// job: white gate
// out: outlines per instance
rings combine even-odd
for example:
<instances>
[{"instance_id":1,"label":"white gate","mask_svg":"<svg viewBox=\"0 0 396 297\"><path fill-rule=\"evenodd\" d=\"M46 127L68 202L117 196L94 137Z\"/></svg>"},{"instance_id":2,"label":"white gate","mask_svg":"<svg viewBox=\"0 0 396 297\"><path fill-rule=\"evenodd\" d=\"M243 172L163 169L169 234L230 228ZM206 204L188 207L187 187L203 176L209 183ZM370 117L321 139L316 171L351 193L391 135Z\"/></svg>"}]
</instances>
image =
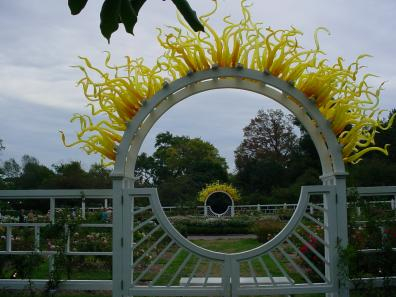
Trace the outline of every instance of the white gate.
<instances>
[{"instance_id":1,"label":"white gate","mask_svg":"<svg viewBox=\"0 0 396 297\"><path fill-rule=\"evenodd\" d=\"M265 72L238 68L216 68L194 73L166 85L143 106L129 124L118 150L113 176L113 297L128 296L204 296L219 295L223 296L291 294L323 292L329 297L349 295L348 288L339 279L337 267L338 259L337 243L343 248L347 243L345 169L340 146L330 126L314 104L302 93L286 82ZM293 113L306 129L314 143L321 161L323 186L303 187L297 209L286 227L272 240L253 250L235 254L224 254L206 250L195 245L179 234L169 222L162 210L155 189L133 189L134 178L133 174L138 153L146 135L157 120L171 107L191 95L208 90L221 88L237 88L261 94L276 101ZM310 208L315 210L313 215Z\"/></svg>"},{"instance_id":2,"label":"white gate","mask_svg":"<svg viewBox=\"0 0 396 297\"><path fill-rule=\"evenodd\" d=\"M333 273L337 264L334 260L336 247L336 238L330 229L336 225L335 206L335 186L308 186L302 188L299 202L296 211L282 231L271 240L258 248L244 252L232 254L219 253L203 249L183 237L170 223L162 209L155 189L133 189L124 191L123 222L123 251L124 273L120 285L125 296L229 296L252 295L273 295L301 293L325 293L334 291L336 277ZM311 206L315 209L314 214L310 210Z\"/></svg>"}]
</instances>

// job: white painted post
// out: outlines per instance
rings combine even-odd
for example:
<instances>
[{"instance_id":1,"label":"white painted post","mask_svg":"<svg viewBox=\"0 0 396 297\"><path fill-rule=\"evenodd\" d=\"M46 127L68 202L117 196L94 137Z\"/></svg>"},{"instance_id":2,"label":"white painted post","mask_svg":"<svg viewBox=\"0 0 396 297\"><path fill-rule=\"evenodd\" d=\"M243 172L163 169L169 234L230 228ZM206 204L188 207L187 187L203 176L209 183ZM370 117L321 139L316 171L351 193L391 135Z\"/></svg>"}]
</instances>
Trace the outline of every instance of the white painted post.
<instances>
[{"instance_id":1,"label":"white painted post","mask_svg":"<svg viewBox=\"0 0 396 297\"><path fill-rule=\"evenodd\" d=\"M309 210L311 215L315 214L314 213L314 209L311 205L309 208Z\"/></svg>"},{"instance_id":2,"label":"white painted post","mask_svg":"<svg viewBox=\"0 0 396 297\"><path fill-rule=\"evenodd\" d=\"M121 297L126 296L131 282L125 279L124 270L129 269L133 263L124 263L123 255L124 249L124 240L123 236L124 220L123 213L124 201L123 193L124 189L133 188L134 184L133 179L124 177L124 176L113 175L113 188L112 211L112 247L113 251L112 264L112 277L113 281L112 292L112 297ZM125 222L131 229L131 222ZM133 271L131 271L131 280L133 277ZM133 256L131 256L131 261L133 261ZM131 212L131 209L127 210Z\"/></svg>"},{"instance_id":3,"label":"white painted post","mask_svg":"<svg viewBox=\"0 0 396 297\"><path fill-rule=\"evenodd\" d=\"M329 226L330 229L329 232L335 232L337 235L337 242L340 248L346 248L348 244L347 216L347 208L346 185L346 173L340 173L330 176L322 177L322 180L325 185L336 185L336 214L337 230L333 229L334 226ZM326 297L349 297L348 280L340 280L338 270L339 269L337 264L339 260L338 250L337 249L334 251L335 257L332 259L336 262L332 264L332 271L330 271L330 275L334 277L335 284L338 288L338 293L326 293Z\"/></svg>"},{"instance_id":4,"label":"white painted post","mask_svg":"<svg viewBox=\"0 0 396 297\"><path fill-rule=\"evenodd\" d=\"M54 204L56 203L55 198L50 198L50 220L51 224L54 224L55 222L55 209L56 205ZM48 265L49 273L52 273L54 270L54 257L53 255L49 255L48 258Z\"/></svg>"},{"instance_id":5,"label":"white painted post","mask_svg":"<svg viewBox=\"0 0 396 297\"><path fill-rule=\"evenodd\" d=\"M104 201L104 208L108 208L108 200L107 197Z\"/></svg>"},{"instance_id":6,"label":"white painted post","mask_svg":"<svg viewBox=\"0 0 396 297\"><path fill-rule=\"evenodd\" d=\"M50 198L50 221L51 223L55 223L55 198Z\"/></svg>"},{"instance_id":7,"label":"white painted post","mask_svg":"<svg viewBox=\"0 0 396 297\"><path fill-rule=\"evenodd\" d=\"M12 228L11 226L7 226L6 236L7 240L6 245L6 250L7 252L11 252L12 248Z\"/></svg>"},{"instance_id":8,"label":"white painted post","mask_svg":"<svg viewBox=\"0 0 396 297\"><path fill-rule=\"evenodd\" d=\"M112 295L114 297L122 297L122 285L118 282L122 281L123 264L122 257L122 248L121 244L122 238L122 209L123 181L123 177L113 177L113 197L112 202L113 206L112 213L113 218L112 222L113 226L112 239L112 248L113 252L112 263L112 280L113 278Z\"/></svg>"},{"instance_id":9,"label":"white painted post","mask_svg":"<svg viewBox=\"0 0 396 297\"><path fill-rule=\"evenodd\" d=\"M40 249L40 227L37 225L35 225L34 228L34 232L35 242L34 247L36 252L38 252Z\"/></svg>"},{"instance_id":10,"label":"white painted post","mask_svg":"<svg viewBox=\"0 0 396 297\"><path fill-rule=\"evenodd\" d=\"M82 214L82 219L86 219L86 205L85 198L82 198L82 209L81 216Z\"/></svg>"}]
</instances>

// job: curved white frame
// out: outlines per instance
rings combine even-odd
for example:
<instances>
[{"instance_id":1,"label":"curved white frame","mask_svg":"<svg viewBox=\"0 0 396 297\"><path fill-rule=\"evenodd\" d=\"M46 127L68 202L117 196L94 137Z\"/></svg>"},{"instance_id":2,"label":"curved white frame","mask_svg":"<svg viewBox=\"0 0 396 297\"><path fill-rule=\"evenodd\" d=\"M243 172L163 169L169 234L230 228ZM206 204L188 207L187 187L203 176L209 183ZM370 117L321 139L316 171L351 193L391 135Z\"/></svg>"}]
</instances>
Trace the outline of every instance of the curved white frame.
<instances>
[{"instance_id":1,"label":"curved white frame","mask_svg":"<svg viewBox=\"0 0 396 297\"><path fill-rule=\"evenodd\" d=\"M133 188L135 164L139 150L147 134L159 118L175 104L195 94L206 91L216 89L230 88L246 90L261 94L274 100L292 112L303 125L309 134L316 148L319 155L323 173L322 178L324 184L335 186L335 196L339 202L331 212L337 216L336 226L330 226L333 231L332 238L337 238L342 246L347 245L346 212L345 169L341 151L341 146L338 142L329 122L322 115L313 101L309 100L303 93L295 88L291 84L269 74L253 70L240 68L222 68L214 67L210 70L192 73L169 84L165 84L149 101L145 101L140 110L128 124L121 143L117 150L116 160L113 173L113 217L121 216L121 220L113 221L113 279L122 279L123 263L117 256L123 253L123 249L118 247L120 241L123 242L123 225L131 223L122 221L123 189ZM191 251L212 259L232 257L233 261L239 261L251 258L269 251L281 243L297 224L306 206L306 202L302 195L294 214L282 231L270 241L252 250L234 254L224 254L206 250L195 245L180 235L168 221L166 216L161 207L158 197L152 201L154 213L161 218L161 224L172 237L176 237L183 246ZM333 280L336 275L337 268L335 263L330 273ZM122 291L114 284L113 289L113 297ZM348 288L342 289L341 296L348 296ZM337 254L337 250L330 250L330 254ZM337 287L335 280L333 286ZM130 232L126 228L124 232Z\"/></svg>"},{"instance_id":2,"label":"curved white frame","mask_svg":"<svg viewBox=\"0 0 396 297\"><path fill-rule=\"evenodd\" d=\"M246 90L261 94L274 100L292 112L303 125L310 135L319 154L324 176L338 174L345 174L345 168L341 152L341 147L331 129L330 123L325 119L311 100L307 99L305 95L290 84L274 76L254 70L247 69L221 68L194 73L166 85L144 104L128 125L118 150L113 173L113 177L123 177L134 178L133 174L138 153L145 137L157 120L171 107L184 99L201 92L214 89L230 88Z\"/></svg>"}]
</instances>

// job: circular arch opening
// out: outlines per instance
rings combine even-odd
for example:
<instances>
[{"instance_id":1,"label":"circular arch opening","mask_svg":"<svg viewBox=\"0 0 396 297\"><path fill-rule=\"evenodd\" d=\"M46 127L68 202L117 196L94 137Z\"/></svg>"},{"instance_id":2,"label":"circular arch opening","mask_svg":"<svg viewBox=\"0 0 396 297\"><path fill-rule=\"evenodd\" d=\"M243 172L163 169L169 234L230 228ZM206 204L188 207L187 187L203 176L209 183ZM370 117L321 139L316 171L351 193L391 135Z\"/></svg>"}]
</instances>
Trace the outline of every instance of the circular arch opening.
<instances>
[{"instance_id":1,"label":"circular arch opening","mask_svg":"<svg viewBox=\"0 0 396 297\"><path fill-rule=\"evenodd\" d=\"M214 214L218 216L222 216L227 214L227 216L231 216L231 211L228 215L227 212L229 208L234 206L234 202L232 198L229 194L220 191L216 191L216 192L211 193L207 198L205 202L205 206L210 208L210 209Z\"/></svg>"},{"instance_id":2,"label":"circular arch opening","mask_svg":"<svg viewBox=\"0 0 396 297\"><path fill-rule=\"evenodd\" d=\"M339 145L328 124L315 106L300 92L287 83L272 76L252 70L230 69L219 69L200 72L173 82L160 91L142 108L128 127L118 151L113 177L134 177L130 174L134 172L138 152L145 137L155 123L166 111L179 102L194 94L213 89L230 88L242 89L260 94L275 100L293 113L306 129L314 143L319 155L324 176L333 176L339 173L344 173L344 166ZM274 245L270 241L247 253L248 255L263 253ZM192 247L191 242L181 240L184 246L193 248L198 252L208 253L196 247ZM276 236L279 241L287 237L286 227ZM298 219L293 216L287 225L296 224ZM211 252L213 257L218 257L215 252ZM172 229L171 223L166 227ZM161 215L166 217L163 211ZM228 79L217 79L226 77Z\"/></svg>"}]
</instances>

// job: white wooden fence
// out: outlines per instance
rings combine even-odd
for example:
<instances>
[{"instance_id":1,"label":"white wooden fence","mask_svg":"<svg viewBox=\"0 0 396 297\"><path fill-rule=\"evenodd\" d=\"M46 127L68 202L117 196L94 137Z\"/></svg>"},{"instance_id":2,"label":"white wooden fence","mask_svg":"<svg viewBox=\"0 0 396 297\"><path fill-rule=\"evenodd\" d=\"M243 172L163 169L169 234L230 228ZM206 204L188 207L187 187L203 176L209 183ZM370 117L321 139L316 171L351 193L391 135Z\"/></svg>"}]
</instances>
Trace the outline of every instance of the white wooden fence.
<instances>
[{"instance_id":1,"label":"white wooden fence","mask_svg":"<svg viewBox=\"0 0 396 297\"><path fill-rule=\"evenodd\" d=\"M46 226L56 221L56 213L58 201L73 201L77 204L81 205L81 216L85 218L87 212L93 212L102 210L102 207L86 207L90 200L101 200L104 207L109 207L112 196L112 189L101 190L12 190L0 191L0 203L25 200L48 200L49 210L48 222L30 222L26 223L12 222L5 222L4 209L2 213L3 216L0 222L0 230L6 230L2 238L5 242L4 249L0 249L0 256L15 255L30 255L33 253L49 257L49 270L53 269L53 262L52 258L56 252L52 250L44 250L38 247L41 240L41 234L40 230ZM395 210L396 202L396 187L368 187L356 189L363 200L367 197L380 197L385 196L393 198L387 200L377 200L368 202L374 205L378 204L391 210ZM111 290L112 286L112 280L66 280L61 282L59 288L77 290ZM16 228L32 228L34 231L34 246L32 250L21 251L13 249L13 230ZM235 214L252 211L259 211L266 214L273 214L284 209L294 210L297 204L275 204L265 205L260 204L256 205L235 205ZM107 257L112 256L112 252L86 251L72 251L68 240L65 247L65 254L71 256L100 256ZM19 279L0 279L0 288L17 289L23 289L29 284L29 280ZM375 286L382 286L384 282L384 278L378 277L372 277L355 280L350 280L350 286L353 287L354 283L368 282ZM78 227L85 228L112 228L111 222L107 223L83 223ZM35 279L31 282L35 288L44 288L49 280L41 279ZM361 252L368 253L376 253L380 251L379 249L365 249ZM171 213L175 211L177 207L163 207L164 210ZM396 276L387 278L387 281L394 284L396 283ZM67 225L64 232L68 233ZM366 222L361 221L362 225ZM395 247L392 251L396 251Z\"/></svg>"}]
</instances>

